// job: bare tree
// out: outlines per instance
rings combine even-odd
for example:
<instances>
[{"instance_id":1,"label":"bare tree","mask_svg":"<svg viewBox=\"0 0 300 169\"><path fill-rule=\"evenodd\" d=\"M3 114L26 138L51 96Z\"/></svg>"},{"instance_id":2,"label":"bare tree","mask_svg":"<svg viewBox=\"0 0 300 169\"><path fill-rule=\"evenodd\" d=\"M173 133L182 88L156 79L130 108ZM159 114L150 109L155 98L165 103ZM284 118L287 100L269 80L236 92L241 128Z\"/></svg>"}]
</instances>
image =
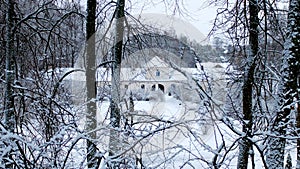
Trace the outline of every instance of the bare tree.
<instances>
[{"instance_id":1,"label":"bare tree","mask_svg":"<svg viewBox=\"0 0 300 169\"><path fill-rule=\"evenodd\" d=\"M61 75L62 70L55 68L70 65L67 60L63 61L62 57L69 54L70 46L77 46L81 35L77 33L78 39L74 41L64 33L64 29L70 28L66 21L70 15L75 18L81 18L80 11L70 7L57 6L55 1L26 1L17 0L4 2L5 15L11 22L0 22L1 30L5 27L9 28L5 33L9 32L9 39L1 39L2 44L9 45L7 49L1 47L1 54L5 53L8 61L7 68L3 70L1 66L1 72L8 72L7 80L1 79L1 87L10 84L10 91L7 92L9 96L1 97L1 101L5 101L7 97L12 101L5 107L3 112L9 112L14 113L7 116L2 116L2 120L10 123L3 123L1 129L1 135L6 137L1 137L1 156L6 157L1 160L1 168L56 168L60 166L66 166L71 158L61 158L61 154L65 153L70 146L72 141L72 136L78 130L74 122L75 116L70 111L72 107L69 102L70 96L68 92L62 88L64 76ZM1 1L1 7L3 7L3 1ZM11 128L5 127L9 124ZM75 48L73 51L79 50ZM12 106L8 110L8 106Z\"/></svg>"}]
</instances>

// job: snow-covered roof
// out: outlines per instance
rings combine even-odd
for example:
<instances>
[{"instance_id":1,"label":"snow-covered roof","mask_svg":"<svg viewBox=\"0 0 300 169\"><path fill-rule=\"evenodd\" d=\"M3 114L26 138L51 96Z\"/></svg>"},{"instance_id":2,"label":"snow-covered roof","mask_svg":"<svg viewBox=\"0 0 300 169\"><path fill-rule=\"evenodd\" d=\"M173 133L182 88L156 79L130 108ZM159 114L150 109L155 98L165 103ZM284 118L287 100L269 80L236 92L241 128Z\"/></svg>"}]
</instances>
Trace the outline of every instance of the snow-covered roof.
<instances>
[{"instance_id":1,"label":"snow-covered roof","mask_svg":"<svg viewBox=\"0 0 300 169\"><path fill-rule=\"evenodd\" d=\"M151 67L161 68L170 67L168 64L159 57L158 56L154 56L152 59L143 66L144 68L148 67L152 68Z\"/></svg>"}]
</instances>

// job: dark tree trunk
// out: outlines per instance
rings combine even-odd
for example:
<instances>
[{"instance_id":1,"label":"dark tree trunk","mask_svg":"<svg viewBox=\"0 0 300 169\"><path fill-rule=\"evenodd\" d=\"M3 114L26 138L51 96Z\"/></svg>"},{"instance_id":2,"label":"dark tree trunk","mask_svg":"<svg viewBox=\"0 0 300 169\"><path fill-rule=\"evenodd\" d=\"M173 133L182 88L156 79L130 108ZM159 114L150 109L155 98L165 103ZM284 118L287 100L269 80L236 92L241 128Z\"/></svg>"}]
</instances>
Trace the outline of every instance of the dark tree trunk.
<instances>
[{"instance_id":1,"label":"dark tree trunk","mask_svg":"<svg viewBox=\"0 0 300 169\"><path fill-rule=\"evenodd\" d=\"M6 6L7 4L6 13L6 23L5 38L6 42L5 53L6 62L5 71L5 81L6 79L5 87L5 91L4 112L4 124L7 131L14 133L15 129L15 124L16 122L14 110L14 91L13 87L15 78L15 73L14 58L13 60L14 54L14 35L12 31L14 24L13 18L14 10L14 1L12 0L6 0ZM5 168L10 169L8 168L13 168L13 160L12 153L9 152L4 156ZM13 141L9 140L7 141L11 142ZM9 145L12 146L14 145Z\"/></svg>"},{"instance_id":2,"label":"dark tree trunk","mask_svg":"<svg viewBox=\"0 0 300 169\"><path fill-rule=\"evenodd\" d=\"M279 169L284 167L284 160L286 140L285 138L286 134L286 130L288 129L288 124L290 120L290 115L295 106L294 99L299 100L299 90L300 62L299 44L300 34L300 15L299 0L290 0L290 3L288 15L288 25L286 42L285 42L283 54L283 62L281 71L282 77L279 93L280 102L279 103L279 109L273 124L272 123L271 132L276 137L270 137L269 146L269 150L267 154L267 159L268 167L272 169ZM300 144L298 138L297 143L297 160L300 160L299 153ZM296 126L299 127L299 107L296 116Z\"/></svg>"},{"instance_id":3,"label":"dark tree trunk","mask_svg":"<svg viewBox=\"0 0 300 169\"><path fill-rule=\"evenodd\" d=\"M95 77L96 71L96 66L95 61L96 63L95 48L95 41L96 9L96 0L87 0L87 7L86 30L86 88L87 100L86 125L85 127L88 134L87 145L87 158L88 168L96 168L99 164L99 160L96 155L97 151L96 142L95 144L96 138L96 134L95 130L97 126L96 117L96 101L95 103L96 95L96 81Z\"/></svg>"},{"instance_id":4,"label":"dark tree trunk","mask_svg":"<svg viewBox=\"0 0 300 169\"><path fill-rule=\"evenodd\" d=\"M13 28L13 18L14 4L13 0L7 0L6 2L7 6L6 19L6 54L5 52L6 59L5 74L6 80L5 101L5 105L4 109L5 115L5 119L4 121L6 125L6 129L11 132L13 132L15 128L14 104L14 98L13 94L14 92L13 87L12 87L14 82L15 76L15 68L13 58L14 43L13 45L14 38L12 30Z\"/></svg>"},{"instance_id":5,"label":"dark tree trunk","mask_svg":"<svg viewBox=\"0 0 300 169\"><path fill-rule=\"evenodd\" d=\"M249 16L250 14L249 23L249 36L250 54L247 58L244 77L244 82L242 91L243 93L243 133L246 135L241 139L239 148L239 152L238 169L247 169L248 164L249 152L251 148L252 144L249 139L252 137L253 114L252 109L252 103L253 89L255 69L256 65L255 61L258 53L258 26L259 22L258 17L258 10L259 12L258 4L256 0L249 0Z\"/></svg>"},{"instance_id":6,"label":"dark tree trunk","mask_svg":"<svg viewBox=\"0 0 300 169\"><path fill-rule=\"evenodd\" d=\"M300 129L300 106L299 104L300 96L299 92L300 88L300 40L300 1L298 0L291 0L290 3L288 17L288 40L289 38L291 44L289 45L287 42L287 47L286 47L290 54L291 55L286 57L290 57L295 59L290 62L291 63L292 71L292 72L296 73L291 77L293 78L295 87L294 92L298 94L296 94L296 98L298 105L296 115L296 123L297 131L299 131ZM300 140L298 137L297 142L297 160L296 169L300 169ZM299 133L297 136L299 137Z\"/></svg>"}]
</instances>

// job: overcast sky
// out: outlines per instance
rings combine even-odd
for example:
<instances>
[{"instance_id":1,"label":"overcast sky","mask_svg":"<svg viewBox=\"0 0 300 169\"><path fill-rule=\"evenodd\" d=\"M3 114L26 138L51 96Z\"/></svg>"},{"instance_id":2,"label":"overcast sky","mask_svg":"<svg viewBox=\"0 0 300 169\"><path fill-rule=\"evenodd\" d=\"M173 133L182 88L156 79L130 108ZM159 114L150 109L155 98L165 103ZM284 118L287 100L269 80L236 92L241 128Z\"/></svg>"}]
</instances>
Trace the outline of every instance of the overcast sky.
<instances>
[{"instance_id":1,"label":"overcast sky","mask_svg":"<svg viewBox=\"0 0 300 169\"><path fill-rule=\"evenodd\" d=\"M179 17L186 22L188 22L191 24L202 33L206 36L208 34L212 27L213 21L216 15L216 13L217 7L213 6L208 6L207 1L208 0L182 0L184 4L180 4L181 7L183 11L183 15L176 15L176 17ZM135 4L132 12L137 13L156 13L172 15L173 13L173 5L171 4L170 5L166 5L159 0L141 0ZM168 1L173 2L176 0L165 0Z\"/></svg>"},{"instance_id":2,"label":"overcast sky","mask_svg":"<svg viewBox=\"0 0 300 169\"><path fill-rule=\"evenodd\" d=\"M213 22L216 16L217 12L217 7L213 5L208 5L208 0L131 0L126 2L126 6L130 8L130 13L135 16L142 15L146 14L149 19L149 14L158 14L169 16L175 16L175 19L181 19L176 25L175 31L179 31L176 33L187 35L191 39L199 41L200 38L201 42L209 33L212 28ZM180 1L180 4L179 4L181 12L180 13L177 11L175 15L173 15L174 7L174 1ZM165 23L166 19L161 18L161 16L157 16L159 17L155 18L167 27L169 26ZM81 4L86 7L86 0L81 0ZM178 27L179 24L182 27Z\"/></svg>"}]
</instances>

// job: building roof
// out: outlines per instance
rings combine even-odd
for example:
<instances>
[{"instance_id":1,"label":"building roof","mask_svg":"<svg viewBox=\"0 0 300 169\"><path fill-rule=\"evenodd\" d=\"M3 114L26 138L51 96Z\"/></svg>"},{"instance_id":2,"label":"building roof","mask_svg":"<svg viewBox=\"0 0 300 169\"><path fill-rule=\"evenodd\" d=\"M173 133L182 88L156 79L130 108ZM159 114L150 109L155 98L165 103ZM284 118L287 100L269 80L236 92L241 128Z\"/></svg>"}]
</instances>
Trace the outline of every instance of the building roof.
<instances>
[{"instance_id":1,"label":"building roof","mask_svg":"<svg viewBox=\"0 0 300 169\"><path fill-rule=\"evenodd\" d=\"M154 68L152 67L159 68L165 68L170 67L168 64L159 57L158 56L154 56L150 61L143 65L145 66L142 67L147 68L147 67L150 68Z\"/></svg>"}]
</instances>

